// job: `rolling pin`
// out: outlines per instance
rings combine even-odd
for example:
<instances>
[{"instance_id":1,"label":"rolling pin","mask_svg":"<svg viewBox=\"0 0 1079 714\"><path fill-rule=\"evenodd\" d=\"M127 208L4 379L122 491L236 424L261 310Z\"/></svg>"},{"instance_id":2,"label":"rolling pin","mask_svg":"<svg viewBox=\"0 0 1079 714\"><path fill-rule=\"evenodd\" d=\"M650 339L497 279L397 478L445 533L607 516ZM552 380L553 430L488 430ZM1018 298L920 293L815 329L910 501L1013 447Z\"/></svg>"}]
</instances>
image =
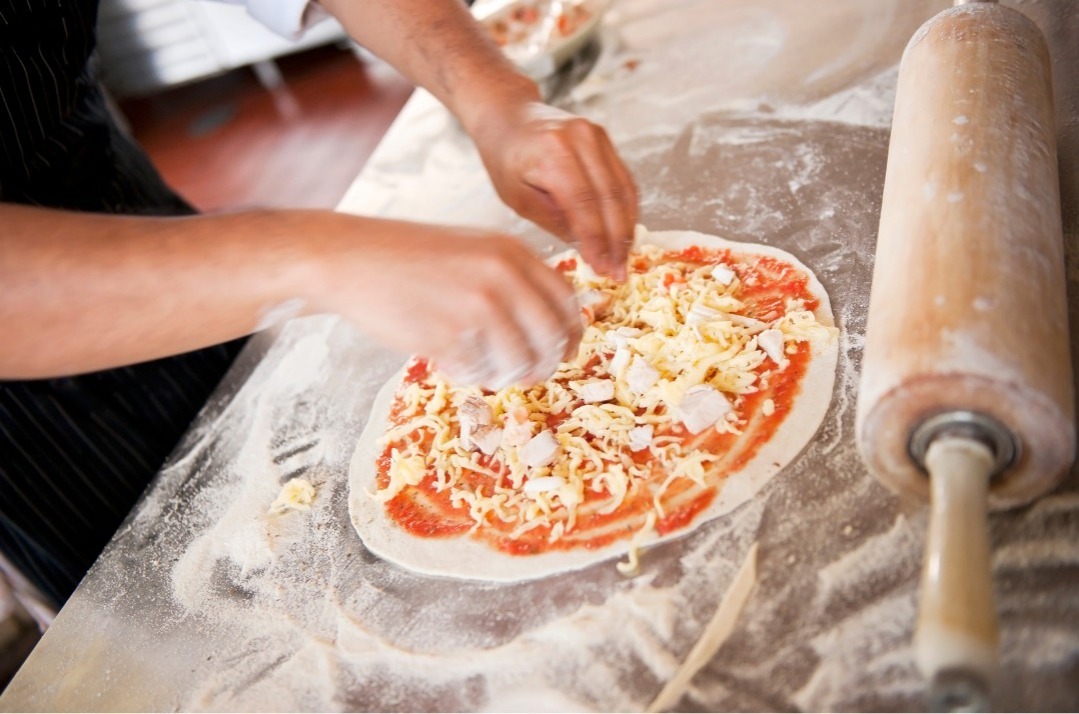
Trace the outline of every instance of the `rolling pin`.
<instances>
[{"instance_id":1,"label":"rolling pin","mask_svg":"<svg viewBox=\"0 0 1079 714\"><path fill-rule=\"evenodd\" d=\"M998 635L991 572L987 511L1026 504L1060 483L1075 455L1075 425L1049 55L1043 35L1024 14L992 2L959 3L932 18L914 34L901 59L885 181L856 418L858 448L870 472L891 489L931 501L914 645L917 666L930 681L930 706L937 710L986 710L998 662Z\"/></svg>"}]
</instances>

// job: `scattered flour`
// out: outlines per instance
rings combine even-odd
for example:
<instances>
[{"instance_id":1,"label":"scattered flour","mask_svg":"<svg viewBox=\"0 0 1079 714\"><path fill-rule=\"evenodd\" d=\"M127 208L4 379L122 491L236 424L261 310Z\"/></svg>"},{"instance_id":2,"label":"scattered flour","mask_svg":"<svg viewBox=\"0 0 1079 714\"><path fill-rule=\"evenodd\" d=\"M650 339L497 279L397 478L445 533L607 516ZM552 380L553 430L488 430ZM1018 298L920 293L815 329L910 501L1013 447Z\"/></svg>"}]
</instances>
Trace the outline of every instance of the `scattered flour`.
<instances>
[{"instance_id":1,"label":"scattered flour","mask_svg":"<svg viewBox=\"0 0 1079 714\"><path fill-rule=\"evenodd\" d=\"M709 82L661 90L673 77L649 54L670 49L696 57L715 50L702 41L671 47L684 33L666 20L634 20L643 0L617 3L626 33L608 37L594 74L568 97L565 105L603 122L643 185L642 221L659 229L681 227L784 247L812 266L831 295L843 341L834 402L815 442L753 502L686 538L643 551L640 575L626 581L610 563L532 583L497 585L421 577L374 559L357 539L347 514L347 463L378 388L403 360L374 348L333 319L291 321L227 409L190 438L129 530L127 559L140 586L160 584L152 599L159 632L200 638L195 649L214 653L207 659L187 658L180 710L324 710L633 711L645 707L683 660L714 611L751 542L760 540L760 579L729 641L693 681L682 707L731 710L826 709L916 710L925 707L910 650L925 509L901 503L866 476L853 446L853 416L896 67L887 65L826 96L783 96L749 91L783 52L783 25L766 10L743 3L727 32L741 63ZM1022 710L1079 698L1078 684L1065 678L1079 641L1079 606L1060 599L1054 576L1078 580L1075 484L1023 512L994 517L1007 670L1014 682L1038 667L1036 681L1056 685L1019 689L1001 705ZM503 226L531 237L535 232L497 203L468 142L442 111L421 97L412 106L412 141L383 144L343 204L386 216ZM266 513L284 483L300 476L316 487L310 512ZM691 4L707 15L720 5L702 0ZM129 596L119 587L103 594L118 601ZM616 105L620 86L637 90ZM641 132L640 112L649 112L648 130ZM130 618L141 617L136 596Z\"/></svg>"}]
</instances>

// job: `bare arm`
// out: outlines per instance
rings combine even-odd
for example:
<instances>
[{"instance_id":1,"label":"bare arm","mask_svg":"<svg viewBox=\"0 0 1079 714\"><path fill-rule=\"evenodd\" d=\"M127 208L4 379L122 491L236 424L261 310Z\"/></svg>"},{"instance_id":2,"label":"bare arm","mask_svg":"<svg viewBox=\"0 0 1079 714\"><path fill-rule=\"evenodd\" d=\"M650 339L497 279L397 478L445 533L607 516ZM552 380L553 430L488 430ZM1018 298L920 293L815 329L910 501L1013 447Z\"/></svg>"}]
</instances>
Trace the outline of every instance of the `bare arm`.
<instances>
[{"instance_id":1,"label":"bare arm","mask_svg":"<svg viewBox=\"0 0 1079 714\"><path fill-rule=\"evenodd\" d=\"M353 38L398 69L414 83L427 89L459 119L470 134L480 130L487 116L499 116L507 106L541 101L539 92L534 82L519 73L473 19L464 2L447 0L321 0L323 7L338 19Z\"/></svg>"},{"instance_id":2,"label":"bare arm","mask_svg":"<svg viewBox=\"0 0 1079 714\"><path fill-rule=\"evenodd\" d=\"M460 0L322 0L322 5L340 21L353 38L398 68L411 80L429 91L452 111L476 143L498 193L511 208L555 234L579 245L583 256L599 271L620 279L625 277L625 263L637 219L638 199L634 181L602 128L584 119L542 104L535 83L517 71L473 18Z\"/></svg>"},{"instance_id":3,"label":"bare arm","mask_svg":"<svg viewBox=\"0 0 1079 714\"><path fill-rule=\"evenodd\" d=\"M426 354L468 381L496 384L508 380L519 365L525 365L524 382L545 378L581 335L569 285L510 237L316 211L264 211L180 218L154 218L92 215L0 203L0 321L6 332L0 356L0 379L39 378L96 370L187 351L251 333L270 310L293 300L304 313L337 312L390 348ZM462 351L461 333L478 330L471 346L482 350L485 360ZM508 290L514 295L508 306L503 298Z\"/></svg>"}]
</instances>

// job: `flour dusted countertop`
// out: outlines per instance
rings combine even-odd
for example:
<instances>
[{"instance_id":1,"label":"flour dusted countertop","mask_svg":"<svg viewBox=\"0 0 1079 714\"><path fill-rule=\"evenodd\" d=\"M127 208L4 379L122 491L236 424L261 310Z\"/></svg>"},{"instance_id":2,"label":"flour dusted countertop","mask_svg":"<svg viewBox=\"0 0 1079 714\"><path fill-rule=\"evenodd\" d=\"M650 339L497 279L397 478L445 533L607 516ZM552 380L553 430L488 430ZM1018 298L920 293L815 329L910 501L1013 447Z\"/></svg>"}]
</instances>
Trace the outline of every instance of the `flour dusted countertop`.
<instances>
[{"instance_id":1,"label":"flour dusted countertop","mask_svg":"<svg viewBox=\"0 0 1079 714\"><path fill-rule=\"evenodd\" d=\"M643 222L651 228L694 230L783 248L807 263L830 293L842 340L836 393L816 440L753 501L697 533L644 552L638 577L624 579L611 563L518 586L424 578L382 562L364 549L347 513L347 465L375 394L405 360L373 345L334 318L299 319L256 338L3 696L3 710L642 710L672 676L715 611L752 543L759 542L758 579L727 643L693 680L679 707L690 710L919 710L925 706L910 647L925 521L924 505L903 503L868 477L853 448L853 414L898 58L908 39L947 0L838 0L817 4L791 0L616 0L604 22L592 72L574 89L553 81L559 104L604 123L641 185ZM996 707L1007 710L1073 709L1079 701L1079 485L1075 472L1058 491L1028 508L991 518L1004 661ZM501 227L548 254L561 247L499 203L466 136L428 94L413 97L340 206L341 210L424 221ZM1072 266L1079 234L1079 53L1079 6L1049 0L1013 1L1046 31L1054 58L1066 243ZM292 478L303 478L314 490L310 509L270 508ZM1079 273L1070 271L1071 324L1079 324Z\"/></svg>"}]
</instances>

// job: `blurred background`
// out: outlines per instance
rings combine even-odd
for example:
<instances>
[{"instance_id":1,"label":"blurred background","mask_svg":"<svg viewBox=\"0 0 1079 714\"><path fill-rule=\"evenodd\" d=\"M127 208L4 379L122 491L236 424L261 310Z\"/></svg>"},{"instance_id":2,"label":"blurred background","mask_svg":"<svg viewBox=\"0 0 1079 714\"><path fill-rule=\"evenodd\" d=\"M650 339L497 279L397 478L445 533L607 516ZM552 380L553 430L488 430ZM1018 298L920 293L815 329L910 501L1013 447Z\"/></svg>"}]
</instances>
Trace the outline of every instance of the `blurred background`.
<instances>
[{"instance_id":1,"label":"blurred background","mask_svg":"<svg viewBox=\"0 0 1079 714\"><path fill-rule=\"evenodd\" d=\"M101 0L98 25L100 74L136 139L146 148L168 182L198 208L205 211L253 206L334 207L410 94L411 86L391 69L348 42L342 28L331 19L318 23L296 43L278 36L248 16L243 6L203 0Z\"/></svg>"}]
</instances>

